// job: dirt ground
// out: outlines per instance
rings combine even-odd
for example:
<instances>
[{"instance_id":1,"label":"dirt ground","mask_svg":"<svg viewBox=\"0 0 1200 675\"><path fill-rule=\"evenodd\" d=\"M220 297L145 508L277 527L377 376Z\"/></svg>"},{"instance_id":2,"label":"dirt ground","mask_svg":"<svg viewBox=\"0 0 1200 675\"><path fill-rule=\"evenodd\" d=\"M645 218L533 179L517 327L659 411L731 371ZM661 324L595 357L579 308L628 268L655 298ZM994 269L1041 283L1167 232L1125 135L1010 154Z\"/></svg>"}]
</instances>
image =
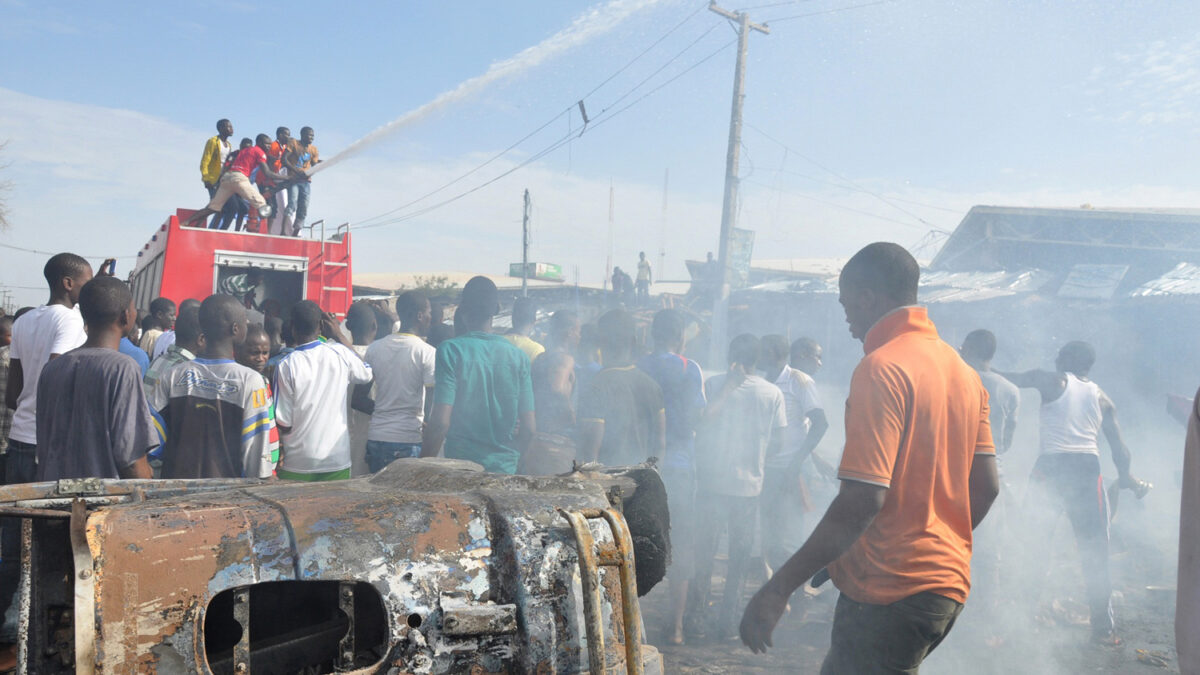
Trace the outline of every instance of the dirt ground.
<instances>
[{"instance_id":1,"label":"dirt ground","mask_svg":"<svg viewBox=\"0 0 1200 675\"><path fill-rule=\"evenodd\" d=\"M1014 581L1002 582L997 601L972 597L947 640L925 662L920 672L935 675L1021 673L1025 675L1091 673L1178 673L1173 637L1175 548L1170 529L1149 520L1148 512L1136 506L1123 506L1122 518L1114 523L1112 539L1113 605L1124 646L1113 648L1091 645L1079 563L1070 529L1064 523L1052 535L1060 543L1050 560L1036 562L1041 591L1035 595ZM774 635L775 649L765 655L754 655L736 640L669 646L663 629L668 612L665 580L641 600L648 639L663 653L667 672L688 674L731 673L817 673L828 645L836 589L827 584L815 598L797 592L792 601L792 612L784 617ZM766 571L746 588L746 599L759 586ZM720 591L719 579L714 579L714 595ZM718 576L724 562L718 559Z\"/></svg>"}]
</instances>

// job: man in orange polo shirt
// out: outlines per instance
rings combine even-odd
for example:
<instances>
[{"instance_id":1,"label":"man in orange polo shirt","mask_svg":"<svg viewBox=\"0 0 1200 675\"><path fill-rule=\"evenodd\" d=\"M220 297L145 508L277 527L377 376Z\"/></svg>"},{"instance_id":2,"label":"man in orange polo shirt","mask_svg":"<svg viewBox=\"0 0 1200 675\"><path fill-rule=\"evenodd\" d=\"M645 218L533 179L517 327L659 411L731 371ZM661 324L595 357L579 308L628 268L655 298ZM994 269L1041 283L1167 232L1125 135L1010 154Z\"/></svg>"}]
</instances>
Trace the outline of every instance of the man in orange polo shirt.
<instances>
[{"instance_id":1,"label":"man in orange polo shirt","mask_svg":"<svg viewBox=\"0 0 1200 675\"><path fill-rule=\"evenodd\" d=\"M840 273L840 298L852 336L864 342L865 356L853 373L845 417L846 443L839 471L841 490L809 539L750 601L741 624L741 640L755 652L764 651L793 591L826 566L841 594L835 612L831 647L822 668L823 675L843 673L916 673L925 656L945 638L962 608L969 591L972 530L982 520L999 491L986 392L974 370L963 361L955 349L941 340L924 307L916 306L919 267L908 251L893 243L873 243L855 254Z\"/></svg>"}]
</instances>

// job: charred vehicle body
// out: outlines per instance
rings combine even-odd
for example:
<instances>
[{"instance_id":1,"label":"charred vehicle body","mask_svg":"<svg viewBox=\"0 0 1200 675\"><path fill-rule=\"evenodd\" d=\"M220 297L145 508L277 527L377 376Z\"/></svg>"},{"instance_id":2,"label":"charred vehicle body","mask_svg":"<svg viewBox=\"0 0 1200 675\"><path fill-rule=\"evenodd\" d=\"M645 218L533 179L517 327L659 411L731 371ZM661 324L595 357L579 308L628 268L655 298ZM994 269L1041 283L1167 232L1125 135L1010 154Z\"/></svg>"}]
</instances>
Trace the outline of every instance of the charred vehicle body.
<instances>
[{"instance_id":1,"label":"charred vehicle body","mask_svg":"<svg viewBox=\"0 0 1200 675\"><path fill-rule=\"evenodd\" d=\"M0 487L0 515L18 518L22 528L19 655L22 673L489 673L662 672L661 656L642 641L637 591L647 592L664 574L668 554L665 491L652 466L549 477L489 475L472 463L438 459L400 460L372 477L316 484L250 480L79 480Z\"/></svg>"}]
</instances>

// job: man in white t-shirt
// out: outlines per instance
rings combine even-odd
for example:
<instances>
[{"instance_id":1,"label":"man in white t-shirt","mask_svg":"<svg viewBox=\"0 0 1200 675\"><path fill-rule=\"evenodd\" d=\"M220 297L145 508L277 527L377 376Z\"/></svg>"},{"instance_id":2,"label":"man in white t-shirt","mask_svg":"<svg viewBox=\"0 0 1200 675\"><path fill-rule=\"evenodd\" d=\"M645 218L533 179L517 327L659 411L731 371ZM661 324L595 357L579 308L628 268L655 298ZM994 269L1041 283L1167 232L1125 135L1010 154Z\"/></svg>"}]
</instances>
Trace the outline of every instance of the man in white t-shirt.
<instances>
[{"instance_id":1,"label":"man in white t-shirt","mask_svg":"<svg viewBox=\"0 0 1200 675\"><path fill-rule=\"evenodd\" d=\"M427 403L433 401L427 390L434 386L436 349L424 341L433 315L427 295L419 291L408 291L397 299L396 310L401 322L400 332L376 341L369 347L365 358L375 374L375 396L372 414L367 440L366 459L371 472L377 472L398 458L419 456ZM360 401L369 397L369 388L360 385L355 396Z\"/></svg>"},{"instance_id":2,"label":"man in white t-shirt","mask_svg":"<svg viewBox=\"0 0 1200 675\"><path fill-rule=\"evenodd\" d=\"M801 468L823 436L828 427L813 378L805 372L788 364L792 350L785 335L771 334L762 338L762 357L759 364L766 380L775 384L783 395L788 423L783 433L783 441L766 457L763 489L759 504L765 563L773 570L779 569L804 542L803 515L810 507Z\"/></svg>"},{"instance_id":3,"label":"man in white t-shirt","mask_svg":"<svg viewBox=\"0 0 1200 675\"><path fill-rule=\"evenodd\" d=\"M281 436L282 452L281 464L276 473L282 479L313 481L350 479L352 462L347 413L348 385L369 383L372 379L372 369L350 349L350 343L331 315L324 314L316 303L305 299L293 305L290 316L293 335L298 346L277 365L275 373L276 423ZM320 340L322 332L334 341L324 342Z\"/></svg>"},{"instance_id":4,"label":"man in white t-shirt","mask_svg":"<svg viewBox=\"0 0 1200 675\"><path fill-rule=\"evenodd\" d=\"M38 381L43 367L51 360L82 345L86 340L84 322L77 306L81 289L93 276L93 269L83 257L69 253L60 253L50 258L43 270L51 294L47 303L27 312L13 324L9 372L5 395L6 406L14 411L5 458L5 481L9 484L33 482L36 478L36 451L37 433L36 414ZM0 525L0 617L4 617L15 594L19 577L20 539L19 521L5 518ZM9 635L0 635L0 641L10 642Z\"/></svg>"}]
</instances>

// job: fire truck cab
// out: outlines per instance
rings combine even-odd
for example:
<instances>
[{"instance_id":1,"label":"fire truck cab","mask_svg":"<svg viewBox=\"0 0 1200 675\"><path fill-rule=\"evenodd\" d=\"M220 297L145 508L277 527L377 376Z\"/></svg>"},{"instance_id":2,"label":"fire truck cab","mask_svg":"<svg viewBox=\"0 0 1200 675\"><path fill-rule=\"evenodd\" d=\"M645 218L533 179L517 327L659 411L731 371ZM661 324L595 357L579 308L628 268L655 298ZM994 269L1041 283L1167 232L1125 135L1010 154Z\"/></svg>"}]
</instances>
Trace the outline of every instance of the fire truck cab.
<instances>
[{"instance_id":1,"label":"fire truck cab","mask_svg":"<svg viewBox=\"0 0 1200 675\"><path fill-rule=\"evenodd\" d=\"M262 281L257 288L253 304L260 307L265 300L276 300L284 309L302 299L314 300L325 310L343 319L352 301L351 266L351 240L348 223L336 227L327 239L324 221L317 221L306 227L307 236L294 237L181 226L194 211L180 209L164 223L138 253L130 283L138 308L147 309L154 297L166 297L178 302L190 298L200 300L219 292L225 279L255 269L262 270Z\"/></svg>"}]
</instances>

